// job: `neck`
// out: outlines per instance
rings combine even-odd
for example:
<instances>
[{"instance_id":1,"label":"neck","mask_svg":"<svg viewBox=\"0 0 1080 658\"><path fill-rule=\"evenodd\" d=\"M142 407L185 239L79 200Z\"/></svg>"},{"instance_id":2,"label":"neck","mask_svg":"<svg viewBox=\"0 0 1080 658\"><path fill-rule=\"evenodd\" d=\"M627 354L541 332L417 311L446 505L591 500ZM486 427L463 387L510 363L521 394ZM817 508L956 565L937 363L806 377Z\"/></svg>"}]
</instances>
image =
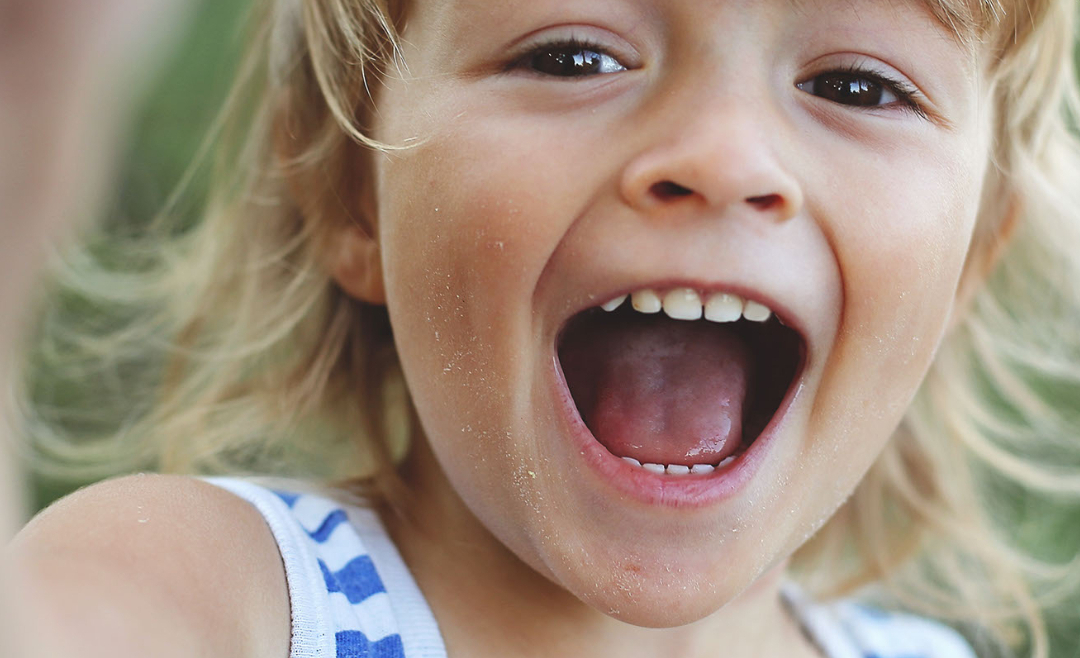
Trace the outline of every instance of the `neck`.
<instances>
[{"instance_id":1,"label":"neck","mask_svg":"<svg viewBox=\"0 0 1080 658\"><path fill-rule=\"evenodd\" d=\"M492 536L455 493L424 440L416 441L402 472L411 494L400 515L386 514L385 523L436 616L450 656L495 655L517 656L616 655L631 658L657 655L746 657L767 655L818 656L785 610L779 592L785 564L772 569L736 599L706 618L677 628L654 629L630 625L598 612L529 567Z\"/></svg>"}]
</instances>

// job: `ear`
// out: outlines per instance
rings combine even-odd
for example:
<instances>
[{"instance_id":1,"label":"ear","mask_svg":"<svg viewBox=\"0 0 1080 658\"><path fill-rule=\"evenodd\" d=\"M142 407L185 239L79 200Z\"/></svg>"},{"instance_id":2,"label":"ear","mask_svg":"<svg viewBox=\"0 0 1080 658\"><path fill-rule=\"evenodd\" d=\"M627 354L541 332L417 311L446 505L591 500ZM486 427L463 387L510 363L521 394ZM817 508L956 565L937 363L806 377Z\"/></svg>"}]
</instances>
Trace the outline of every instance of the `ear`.
<instances>
[{"instance_id":1,"label":"ear","mask_svg":"<svg viewBox=\"0 0 1080 658\"><path fill-rule=\"evenodd\" d=\"M953 330L966 315L977 292L983 287L1013 238L1019 222L1020 210L1020 203L1015 192L1001 196L998 207L1003 208L996 218L982 224L989 227L981 231L977 229L958 286L952 315L949 322L949 331Z\"/></svg>"},{"instance_id":2,"label":"ear","mask_svg":"<svg viewBox=\"0 0 1080 658\"><path fill-rule=\"evenodd\" d=\"M330 254L331 275L343 290L352 297L371 304L386 305L386 296L381 261L381 256L377 239L361 226L352 224L338 230L338 245L335 252Z\"/></svg>"},{"instance_id":3,"label":"ear","mask_svg":"<svg viewBox=\"0 0 1080 658\"><path fill-rule=\"evenodd\" d=\"M353 298L372 304L385 305L386 297L378 236L377 207L372 189L373 185L373 159L369 151L349 140L344 146L347 150L345 157L344 175L341 185L342 191L333 195L341 200L337 206L346 216L335 223L330 232L331 246L327 251L329 271L340 287Z\"/></svg>"},{"instance_id":4,"label":"ear","mask_svg":"<svg viewBox=\"0 0 1080 658\"><path fill-rule=\"evenodd\" d=\"M279 94L274 119L274 148L281 174L292 202L306 223L314 222L319 226L313 233L317 236L323 267L348 295L371 304L386 304L377 232L376 207L372 190L373 159L368 151L343 135L330 145L320 142L328 117L312 111L303 98L297 98L289 87L284 87Z\"/></svg>"}]
</instances>

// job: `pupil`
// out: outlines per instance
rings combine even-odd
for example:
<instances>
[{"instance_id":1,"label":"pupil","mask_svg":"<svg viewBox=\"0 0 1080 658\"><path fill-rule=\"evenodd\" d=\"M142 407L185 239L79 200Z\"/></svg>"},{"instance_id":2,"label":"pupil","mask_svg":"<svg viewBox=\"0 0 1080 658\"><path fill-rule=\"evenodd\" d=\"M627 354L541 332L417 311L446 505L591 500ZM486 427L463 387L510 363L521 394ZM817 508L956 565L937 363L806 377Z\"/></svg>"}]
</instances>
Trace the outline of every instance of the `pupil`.
<instances>
[{"instance_id":1,"label":"pupil","mask_svg":"<svg viewBox=\"0 0 1080 658\"><path fill-rule=\"evenodd\" d=\"M863 77L850 74L834 73L822 76L815 88L819 95L836 102L850 105L863 106L871 106L880 104L883 93L882 86L878 83Z\"/></svg>"},{"instance_id":2,"label":"pupil","mask_svg":"<svg viewBox=\"0 0 1080 658\"><path fill-rule=\"evenodd\" d=\"M575 49L553 50L540 53L534 59L532 66L536 71L550 75L563 76L577 76L598 72L601 65L601 56L596 52L585 49L579 48Z\"/></svg>"}]
</instances>

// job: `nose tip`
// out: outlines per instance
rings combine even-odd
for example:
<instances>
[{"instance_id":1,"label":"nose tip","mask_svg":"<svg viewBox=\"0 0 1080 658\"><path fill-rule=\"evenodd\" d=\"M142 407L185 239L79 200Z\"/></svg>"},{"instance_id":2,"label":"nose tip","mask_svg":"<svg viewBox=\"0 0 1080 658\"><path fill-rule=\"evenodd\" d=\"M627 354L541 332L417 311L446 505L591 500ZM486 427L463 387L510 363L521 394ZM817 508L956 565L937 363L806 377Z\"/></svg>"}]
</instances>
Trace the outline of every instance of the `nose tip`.
<instances>
[{"instance_id":1,"label":"nose tip","mask_svg":"<svg viewBox=\"0 0 1080 658\"><path fill-rule=\"evenodd\" d=\"M622 195L626 203L645 213L678 206L698 206L718 211L730 211L738 207L782 222L801 212L803 201L802 189L792 174L786 171L767 142L752 138L744 127L729 123L704 131L684 132L672 140L660 143L639 153L625 168L621 181Z\"/></svg>"}]
</instances>

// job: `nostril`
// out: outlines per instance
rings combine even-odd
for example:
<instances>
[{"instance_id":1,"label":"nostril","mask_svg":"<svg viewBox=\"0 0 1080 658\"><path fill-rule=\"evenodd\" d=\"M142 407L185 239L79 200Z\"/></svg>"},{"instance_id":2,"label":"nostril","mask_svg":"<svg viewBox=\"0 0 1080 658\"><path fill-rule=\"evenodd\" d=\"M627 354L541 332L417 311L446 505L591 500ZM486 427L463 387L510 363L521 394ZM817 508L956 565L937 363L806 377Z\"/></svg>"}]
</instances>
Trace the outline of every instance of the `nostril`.
<instances>
[{"instance_id":1,"label":"nostril","mask_svg":"<svg viewBox=\"0 0 1080 658\"><path fill-rule=\"evenodd\" d=\"M750 197L746 199L747 202L756 208L764 211L773 210L783 203L782 197L778 194L769 194L769 195Z\"/></svg>"},{"instance_id":2,"label":"nostril","mask_svg":"<svg viewBox=\"0 0 1080 658\"><path fill-rule=\"evenodd\" d=\"M652 185L650 189L651 194L662 201L692 195L693 191L676 183L669 181L664 181Z\"/></svg>"}]
</instances>

